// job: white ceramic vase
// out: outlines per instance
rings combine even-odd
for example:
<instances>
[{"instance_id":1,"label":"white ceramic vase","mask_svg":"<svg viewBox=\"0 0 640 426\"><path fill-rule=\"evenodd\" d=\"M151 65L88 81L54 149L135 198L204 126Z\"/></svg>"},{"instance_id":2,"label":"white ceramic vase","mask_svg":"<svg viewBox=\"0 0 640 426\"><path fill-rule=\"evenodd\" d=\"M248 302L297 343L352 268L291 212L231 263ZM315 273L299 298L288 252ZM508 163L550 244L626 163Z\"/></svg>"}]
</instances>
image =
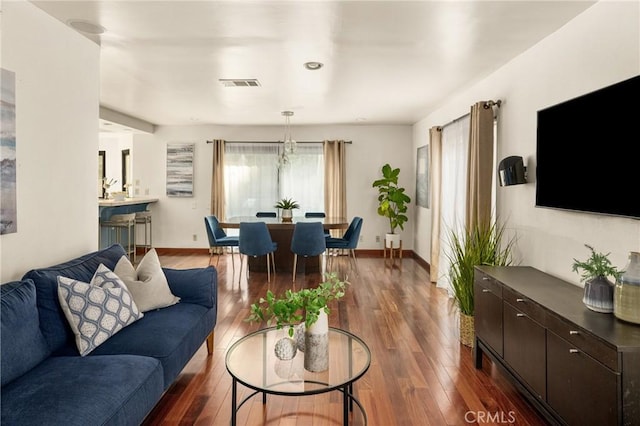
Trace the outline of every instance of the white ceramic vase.
<instances>
[{"instance_id":1,"label":"white ceramic vase","mask_svg":"<svg viewBox=\"0 0 640 426\"><path fill-rule=\"evenodd\" d=\"M328 316L322 309L316 322L305 329L304 369L313 372L321 372L327 370L329 365L329 353L328 322Z\"/></svg>"}]
</instances>

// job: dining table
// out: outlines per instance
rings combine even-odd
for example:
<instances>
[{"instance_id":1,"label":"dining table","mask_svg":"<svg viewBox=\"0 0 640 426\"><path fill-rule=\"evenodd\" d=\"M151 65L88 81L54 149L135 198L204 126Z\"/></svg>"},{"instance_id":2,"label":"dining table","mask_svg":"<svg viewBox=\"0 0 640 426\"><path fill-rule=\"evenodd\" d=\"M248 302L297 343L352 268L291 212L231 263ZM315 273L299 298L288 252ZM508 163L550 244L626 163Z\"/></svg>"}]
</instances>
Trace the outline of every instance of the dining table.
<instances>
[{"instance_id":1,"label":"dining table","mask_svg":"<svg viewBox=\"0 0 640 426\"><path fill-rule=\"evenodd\" d=\"M275 266L276 272L292 272L294 264L294 255L291 249L291 241L295 224L301 222L321 222L325 230L340 230L348 228L349 224L348 220L344 217L326 217L322 218L314 217L294 216L286 221L279 217L233 216L219 222L222 229L239 229L241 222L265 222L270 233L272 240L277 243L277 249L274 254ZM319 272L321 265L317 256L307 258L299 256L298 260L297 271L301 273L307 272L308 273ZM266 262L263 255L258 257L248 257L247 261L247 265L250 271L255 271L266 272Z\"/></svg>"}]
</instances>

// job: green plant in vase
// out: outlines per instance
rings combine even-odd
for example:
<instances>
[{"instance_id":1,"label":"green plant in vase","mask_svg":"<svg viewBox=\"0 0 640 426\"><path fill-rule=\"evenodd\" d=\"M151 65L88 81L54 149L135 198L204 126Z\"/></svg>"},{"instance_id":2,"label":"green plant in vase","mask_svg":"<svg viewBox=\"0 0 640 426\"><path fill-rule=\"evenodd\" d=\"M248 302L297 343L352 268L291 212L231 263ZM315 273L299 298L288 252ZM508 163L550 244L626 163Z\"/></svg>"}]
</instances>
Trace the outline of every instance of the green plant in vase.
<instances>
[{"instance_id":1,"label":"green plant in vase","mask_svg":"<svg viewBox=\"0 0 640 426\"><path fill-rule=\"evenodd\" d=\"M297 201L295 201L291 198L284 198L276 203L274 207L282 210L282 215L283 221L288 222L292 220L292 211L295 209L299 209L300 207Z\"/></svg>"},{"instance_id":2,"label":"green plant in vase","mask_svg":"<svg viewBox=\"0 0 640 426\"><path fill-rule=\"evenodd\" d=\"M584 281L584 289L583 302L587 308L596 312L605 313L612 313L614 308L613 304L614 290L614 283L607 277L612 277L617 281L624 271L620 271L617 267L612 264L608 257L610 253L605 254L597 251L589 243L584 246L589 249L591 253L589 258L584 261L580 261L574 258L574 262L572 266L573 271L580 274L581 281Z\"/></svg>"}]
</instances>

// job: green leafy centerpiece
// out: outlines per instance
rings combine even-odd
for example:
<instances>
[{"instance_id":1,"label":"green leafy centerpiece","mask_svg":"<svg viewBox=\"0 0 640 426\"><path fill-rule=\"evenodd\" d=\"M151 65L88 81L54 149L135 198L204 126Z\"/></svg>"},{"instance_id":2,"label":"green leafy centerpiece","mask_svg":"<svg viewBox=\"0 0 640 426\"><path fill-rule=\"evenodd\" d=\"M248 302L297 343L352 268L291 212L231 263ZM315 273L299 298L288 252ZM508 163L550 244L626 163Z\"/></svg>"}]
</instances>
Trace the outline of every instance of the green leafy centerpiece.
<instances>
[{"instance_id":1,"label":"green leafy centerpiece","mask_svg":"<svg viewBox=\"0 0 640 426\"><path fill-rule=\"evenodd\" d=\"M326 273L323 281L316 288L308 288L295 291L289 289L282 296L278 297L270 290L258 302L251 305L251 312L245 321L252 322L265 322L269 326L275 323L277 329L288 327L288 336L276 342L274 350L279 359L292 359L298 350L305 352L305 368L310 371L324 371L328 366L328 320L327 316L330 312L328 305L329 301L341 299L344 295L348 282L340 280L336 273Z\"/></svg>"}]
</instances>

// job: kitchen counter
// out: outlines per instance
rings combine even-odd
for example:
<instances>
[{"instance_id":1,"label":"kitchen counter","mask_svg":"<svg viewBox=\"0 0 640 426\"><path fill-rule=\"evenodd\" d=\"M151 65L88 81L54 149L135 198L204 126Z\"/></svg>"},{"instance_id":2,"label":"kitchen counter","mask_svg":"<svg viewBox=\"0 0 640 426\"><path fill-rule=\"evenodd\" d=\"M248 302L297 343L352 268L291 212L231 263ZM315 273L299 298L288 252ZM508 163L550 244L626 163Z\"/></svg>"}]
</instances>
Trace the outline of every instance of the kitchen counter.
<instances>
[{"instance_id":1,"label":"kitchen counter","mask_svg":"<svg viewBox=\"0 0 640 426\"><path fill-rule=\"evenodd\" d=\"M140 204L146 204L158 202L158 198L153 198L135 197L133 198L126 198L122 201L118 201L111 199L99 199L98 202L99 207L109 207L126 206Z\"/></svg>"}]
</instances>

